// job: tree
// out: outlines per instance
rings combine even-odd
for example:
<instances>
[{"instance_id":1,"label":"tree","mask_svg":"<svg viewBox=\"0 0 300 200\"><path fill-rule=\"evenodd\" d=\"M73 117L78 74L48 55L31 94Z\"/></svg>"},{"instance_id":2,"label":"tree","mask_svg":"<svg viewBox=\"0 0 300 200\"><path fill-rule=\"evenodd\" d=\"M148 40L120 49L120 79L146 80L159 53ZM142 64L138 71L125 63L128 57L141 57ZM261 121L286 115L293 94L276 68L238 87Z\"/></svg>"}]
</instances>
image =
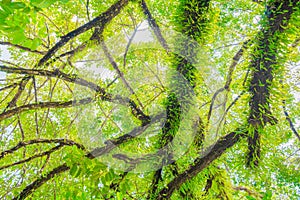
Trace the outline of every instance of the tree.
<instances>
[{"instance_id":1,"label":"tree","mask_svg":"<svg viewBox=\"0 0 300 200\"><path fill-rule=\"evenodd\" d=\"M242 0L226 1L194 0L170 1L130 0L106 1L31 0L17 1L5 0L0 2L0 49L9 52L2 54L0 62L0 109L1 148L0 161L1 199L130 199L296 199L300 198L299 149L299 89L299 50L300 8L298 0L278 0L258 1Z\"/></svg>"}]
</instances>

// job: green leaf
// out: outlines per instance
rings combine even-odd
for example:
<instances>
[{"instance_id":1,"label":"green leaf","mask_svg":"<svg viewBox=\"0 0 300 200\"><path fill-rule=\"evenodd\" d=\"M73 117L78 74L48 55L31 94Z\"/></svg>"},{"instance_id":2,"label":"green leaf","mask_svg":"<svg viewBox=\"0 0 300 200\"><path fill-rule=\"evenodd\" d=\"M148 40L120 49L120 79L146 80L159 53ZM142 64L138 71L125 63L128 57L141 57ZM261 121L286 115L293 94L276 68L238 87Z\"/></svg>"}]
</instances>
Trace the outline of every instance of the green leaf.
<instances>
[{"instance_id":1,"label":"green leaf","mask_svg":"<svg viewBox=\"0 0 300 200\"><path fill-rule=\"evenodd\" d=\"M2 10L4 10L6 14L7 12L8 15L13 13L13 11L10 7L9 4L2 4L1 6Z\"/></svg>"},{"instance_id":2,"label":"green leaf","mask_svg":"<svg viewBox=\"0 0 300 200\"><path fill-rule=\"evenodd\" d=\"M12 2L8 5L13 9L21 9L26 7L26 4L22 2Z\"/></svg>"},{"instance_id":3,"label":"green leaf","mask_svg":"<svg viewBox=\"0 0 300 200\"><path fill-rule=\"evenodd\" d=\"M70 172L69 172L72 177L73 175L73 178L76 174L78 168L76 164L75 164L70 168Z\"/></svg>"},{"instance_id":4,"label":"green leaf","mask_svg":"<svg viewBox=\"0 0 300 200\"><path fill-rule=\"evenodd\" d=\"M39 48L40 44L41 46L42 40L38 38L36 38L32 40L32 43L30 49L32 50L36 50L38 46Z\"/></svg>"},{"instance_id":5,"label":"green leaf","mask_svg":"<svg viewBox=\"0 0 300 200\"><path fill-rule=\"evenodd\" d=\"M10 0L2 0L2 2L0 3L8 4L12 1Z\"/></svg>"},{"instance_id":6,"label":"green leaf","mask_svg":"<svg viewBox=\"0 0 300 200\"><path fill-rule=\"evenodd\" d=\"M272 195L272 191L270 190L268 190L263 197L263 200L271 200Z\"/></svg>"},{"instance_id":7,"label":"green leaf","mask_svg":"<svg viewBox=\"0 0 300 200\"><path fill-rule=\"evenodd\" d=\"M249 200L257 200L253 197L248 195L245 197Z\"/></svg>"},{"instance_id":8,"label":"green leaf","mask_svg":"<svg viewBox=\"0 0 300 200\"><path fill-rule=\"evenodd\" d=\"M58 0L63 3L68 3L70 1L68 0Z\"/></svg>"},{"instance_id":9,"label":"green leaf","mask_svg":"<svg viewBox=\"0 0 300 200\"><path fill-rule=\"evenodd\" d=\"M31 4L39 8L46 8L50 6L56 2L58 0L30 0Z\"/></svg>"},{"instance_id":10,"label":"green leaf","mask_svg":"<svg viewBox=\"0 0 300 200\"><path fill-rule=\"evenodd\" d=\"M78 169L74 175L75 179L76 178L81 174L82 170L79 166Z\"/></svg>"},{"instance_id":11,"label":"green leaf","mask_svg":"<svg viewBox=\"0 0 300 200\"><path fill-rule=\"evenodd\" d=\"M1 18L0 23L4 23L5 18L9 16L10 13L9 13L5 11L0 9L0 20Z\"/></svg>"},{"instance_id":12,"label":"green leaf","mask_svg":"<svg viewBox=\"0 0 300 200\"><path fill-rule=\"evenodd\" d=\"M23 41L27 39L23 31L19 28L17 28L17 30L12 33L12 43L15 44L19 44L23 42Z\"/></svg>"},{"instance_id":13,"label":"green leaf","mask_svg":"<svg viewBox=\"0 0 300 200\"><path fill-rule=\"evenodd\" d=\"M122 200L123 198L123 194L120 192L118 192L116 196L117 198L117 200Z\"/></svg>"}]
</instances>

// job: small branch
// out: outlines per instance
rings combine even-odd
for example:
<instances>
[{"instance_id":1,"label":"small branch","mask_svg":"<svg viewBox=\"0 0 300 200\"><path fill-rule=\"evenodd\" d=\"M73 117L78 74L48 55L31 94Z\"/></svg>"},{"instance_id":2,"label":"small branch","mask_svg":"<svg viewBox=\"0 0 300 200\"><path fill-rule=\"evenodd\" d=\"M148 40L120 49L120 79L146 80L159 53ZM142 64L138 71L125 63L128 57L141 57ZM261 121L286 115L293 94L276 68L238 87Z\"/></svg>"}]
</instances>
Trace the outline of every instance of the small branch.
<instances>
[{"instance_id":1,"label":"small branch","mask_svg":"<svg viewBox=\"0 0 300 200\"><path fill-rule=\"evenodd\" d=\"M1 166L0 169L1 170L14 166L28 162L36 158L42 157L44 156L48 156L52 153L62 148L63 146L64 145L60 144L56 146L47 151L37 154L26 159L21 160L17 162L7 165Z\"/></svg>"},{"instance_id":2,"label":"small branch","mask_svg":"<svg viewBox=\"0 0 300 200\"><path fill-rule=\"evenodd\" d=\"M30 77L24 77L19 84L19 87L17 92L13 98L8 104L6 108L7 109L13 107L15 107L18 100L23 92L25 88L25 87L29 81Z\"/></svg>"},{"instance_id":3,"label":"small branch","mask_svg":"<svg viewBox=\"0 0 300 200\"><path fill-rule=\"evenodd\" d=\"M250 40L248 40L244 42L242 46L239 50L235 55L232 60L233 60L229 68L225 85L221 88L216 91L212 98L211 105L210 103L210 108L207 117L207 126L209 123L213 108L214 103L218 95L224 91L229 91L231 82L232 82L232 76L236 66L238 66L237 65L245 50L249 47L249 43L253 42Z\"/></svg>"},{"instance_id":4,"label":"small branch","mask_svg":"<svg viewBox=\"0 0 300 200\"><path fill-rule=\"evenodd\" d=\"M11 62L0 59L0 63L1 62L5 64L8 64L13 66L18 67L18 65Z\"/></svg>"},{"instance_id":5,"label":"small branch","mask_svg":"<svg viewBox=\"0 0 300 200\"><path fill-rule=\"evenodd\" d=\"M15 47L19 49L33 53L42 54L40 55L45 55L46 53L47 52L35 50L31 50L30 48L15 44L13 44L9 42L4 42L0 41L0 45L5 45Z\"/></svg>"},{"instance_id":6,"label":"small branch","mask_svg":"<svg viewBox=\"0 0 300 200\"><path fill-rule=\"evenodd\" d=\"M75 55L75 53L82 51L87 47L88 43L86 40L85 42L84 42L74 49L61 54L57 56L50 61L45 64L46 66L47 64L47 66L64 57L69 56L71 57Z\"/></svg>"},{"instance_id":7,"label":"small branch","mask_svg":"<svg viewBox=\"0 0 300 200\"><path fill-rule=\"evenodd\" d=\"M12 87L12 88L8 93L0 102L1 105L7 98L11 96L12 92L14 91L17 86L16 86ZM4 112L6 109L5 107Z\"/></svg>"},{"instance_id":8,"label":"small branch","mask_svg":"<svg viewBox=\"0 0 300 200\"><path fill-rule=\"evenodd\" d=\"M60 28L55 24L51 18L50 18L45 14L41 12L37 12L49 20L54 26L57 30L61 32L62 35L63 33L63 32L61 28ZM46 27L47 29L48 31L48 27Z\"/></svg>"},{"instance_id":9,"label":"small branch","mask_svg":"<svg viewBox=\"0 0 300 200\"><path fill-rule=\"evenodd\" d=\"M154 33L164 49L168 52L170 51L170 49L166 41L162 35L161 31L156 21L153 17L151 13L148 8L146 3L145 0L141 0L141 7L143 11L143 12L147 17L148 22Z\"/></svg>"},{"instance_id":10,"label":"small branch","mask_svg":"<svg viewBox=\"0 0 300 200\"><path fill-rule=\"evenodd\" d=\"M42 176L33 182L29 185L28 184L17 197L13 198L13 200L22 200L24 199L31 194L32 194L32 192L38 188L46 182L51 179L57 175L70 169L66 164L64 164L55 168L50 172L44 176Z\"/></svg>"},{"instance_id":11,"label":"small branch","mask_svg":"<svg viewBox=\"0 0 300 200\"><path fill-rule=\"evenodd\" d=\"M13 83L13 84L6 86L2 88L0 88L0 92L8 89L13 87L14 88L18 85L20 84L18 83Z\"/></svg>"},{"instance_id":12,"label":"small branch","mask_svg":"<svg viewBox=\"0 0 300 200\"><path fill-rule=\"evenodd\" d=\"M296 136L300 142L300 136L296 129L295 128L295 127L290 117L288 112L287 111L285 104L286 104L284 99L283 103L283 107L284 113L286 117L286 121L287 120L292 131Z\"/></svg>"},{"instance_id":13,"label":"small branch","mask_svg":"<svg viewBox=\"0 0 300 200\"><path fill-rule=\"evenodd\" d=\"M131 94L135 96L140 105L141 106L143 107L142 103L140 101L134 91L125 78L123 73L119 68L117 64L110 53L102 37L101 35L98 41L101 45L105 55L109 60L110 63L116 71L118 75L121 79L126 88L130 91Z\"/></svg>"},{"instance_id":14,"label":"small branch","mask_svg":"<svg viewBox=\"0 0 300 200\"><path fill-rule=\"evenodd\" d=\"M45 26L47 31L47 43L46 48L49 48L50 44L50 36L48 24L45 22Z\"/></svg>"},{"instance_id":15,"label":"small branch","mask_svg":"<svg viewBox=\"0 0 300 200\"><path fill-rule=\"evenodd\" d=\"M130 38L129 39L128 43L127 43L123 58L123 67L127 66L126 65L126 58L131 44L137 32L139 27L140 27L141 24L139 24L134 30Z\"/></svg>"},{"instance_id":16,"label":"small branch","mask_svg":"<svg viewBox=\"0 0 300 200\"><path fill-rule=\"evenodd\" d=\"M19 142L17 145L10 149L2 152L1 151L0 158L1 159L5 156L9 154L13 153L19 149L23 147L25 147L29 145L36 144L49 144L56 143L61 144L67 146L73 146L73 145L78 147L79 149L84 150L86 149L83 145L75 142L75 141L67 139L34 139L32 140Z\"/></svg>"},{"instance_id":17,"label":"small branch","mask_svg":"<svg viewBox=\"0 0 300 200\"><path fill-rule=\"evenodd\" d=\"M33 80L34 96L35 102L36 104L38 103L37 90L35 77L33 75L32 80ZM36 109L34 114L35 120L36 134L38 137L39 133L38 118L37 112Z\"/></svg>"},{"instance_id":18,"label":"small branch","mask_svg":"<svg viewBox=\"0 0 300 200\"><path fill-rule=\"evenodd\" d=\"M164 117L164 112L153 117L148 123L141 126L138 126L128 133L121 136L115 139L109 140L108 140L104 143L106 144L104 147L96 148L86 155L89 158L93 158L101 156L109 152L116 147L128 141L129 140L134 138L138 136L144 132L149 126L157 122L163 117Z\"/></svg>"},{"instance_id":19,"label":"small branch","mask_svg":"<svg viewBox=\"0 0 300 200\"><path fill-rule=\"evenodd\" d=\"M218 89L214 94L212 98L209 110L207 117L207 127L208 127L212 112L214 104L215 101L218 95L225 90L226 90L225 87L221 87L223 88Z\"/></svg>"},{"instance_id":20,"label":"small branch","mask_svg":"<svg viewBox=\"0 0 300 200\"><path fill-rule=\"evenodd\" d=\"M90 17L89 8L89 0L87 0L86 5L86 12L89 23L91 21Z\"/></svg>"},{"instance_id":21,"label":"small branch","mask_svg":"<svg viewBox=\"0 0 300 200\"><path fill-rule=\"evenodd\" d=\"M113 95L109 93L106 92L104 88L102 88L94 83L78 77L75 75L69 75L64 73L59 70L58 69L54 71L42 70L33 69L17 68L9 67L0 65L0 71L2 71L8 73L24 74L34 76L34 75L50 77L54 77L70 82L86 87L87 87L96 92L98 97L99 97L103 100L112 102L117 103L128 106L131 110L133 115L138 119L142 121L143 124L147 123L150 119L147 115L143 113L141 109L136 105L134 101L126 97L123 97L119 95Z\"/></svg>"},{"instance_id":22,"label":"small branch","mask_svg":"<svg viewBox=\"0 0 300 200\"><path fill-rule=\"evenodd\" d=\"M0 114L0 121L8 118L20 113L31 110L49 108L64 108L82 105L90 103L94 101L92 98L86 98L78 101L79 100L74 100L63 102L42 102L31 104L24 105L7 111Z\"/></svg>"}]
</instances>

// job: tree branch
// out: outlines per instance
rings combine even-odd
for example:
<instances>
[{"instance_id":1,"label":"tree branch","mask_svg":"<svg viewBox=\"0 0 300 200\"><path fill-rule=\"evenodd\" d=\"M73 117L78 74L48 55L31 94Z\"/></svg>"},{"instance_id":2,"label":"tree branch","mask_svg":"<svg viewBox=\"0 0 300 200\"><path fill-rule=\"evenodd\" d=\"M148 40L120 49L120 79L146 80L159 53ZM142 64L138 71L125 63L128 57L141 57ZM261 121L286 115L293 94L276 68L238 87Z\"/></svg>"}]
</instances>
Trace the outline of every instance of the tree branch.
<instances>
[{"instance_id":1,"label":"tree branch","mask_svg":"<svg viewBox=\"0 0 300 200\"><path fill-rule=\"evenodd\" d=\"M145 1L146 0L141 0L141 4L140 4L144 14L147 16L147 20L154 33L164 49L168 52L170 51L170 49L166 41L162 35L161 31L156 21L153 17L149 10L147 5Z\"/></svg>"},{"instance_id":2,"label":"tree branch","mask_svg":"<svg viewBox=\"0 0 300 200\"><path fill-rule=\"evenodd\" d=\"M239 191L244 191L248 193L248 194L252 196L259 197L260 199L263 198L263 195L260 194L255 191L251 190L248 188L240 186L233 187L234 190Z\"/></svg>"},{"instance_id":3,"label":"tree branch","mask_svg":"<svg viewBox=\"0 0 300 200\"><path fill-rule=\"evenodd\" d=\"M60 144L56 146L47 151L34 155L26 159L20 160L14 163L8 165L0 166L0 170L1 170L17 165L28 162L36 158L42 157L44 156L48 156L52 153L62 148L65 145Z\"/></svg>"},{"instance_id":4,"label":"tree branch","mask_svg":"<svg viewBox=\"0 0 300 200\"><path fill-rule=\"evenodd\" d=\"M19 149L23 147L25 147L29 145L36 144L45 144L45 143L49 144L56 143L68 146L72 146L74 145L78 147L79 149L84 150L86 149L83 145L76 142L72 140L66 139L34 139L32 140L19 142L17 145L10 149L5 151L1 152L0 157L0 159L5 158L3 157L9 154L13 153Z\"/></svg>"},{"instance_id":5,"label":"tree branch","mask_svg":"<svg viewBox=\"0 0 300 200\"><path fill-rule=\"evenodd\" d=\"M25 88L25 87L28 82L30 78L31 77L24 77L19 84L19 87L17 92L14 97L8 104L7 108L15 107L16 105L16 103L23 92Z\"/></svg>"},{"instance_id":6,"label":"tree branch","mask_svg":"<svg viewBox=\"0 0 300 200\"><path fill-rule=\"evenodd\" d=\"M50 172L44 176L41 176L36 180L29 185L25 187L22 191L17 197L13 198L13 200L22 200L26 198L28 196L35 190L41 186L49 180L56 176L57 175L70 169L71 168L66 165L66 163L55 168Z\"/></svg>"},{"instance_id":7,"label":"tree branch","mask_svg":"<svg viewBox=\"0 0 300 200\"><path fill-rule=\"evenodd\" d=\"M86 154L86 157L90 159L94 159L95 158L103 155L110 152L113 149L129 140L134 138L141 134L145 130L152 124L155 123L161 119L164 115L164 113L154 116L152 119L148 124L140 126L136 128L135 128L130 132L113 140L109 140L105 142L105 146L100 148L96 148L90 152ZM49 180L58 175L70 169L70 167L68 167L66 163L63 164L55 168L46 175L45 176L41 176L36 180L27 186L22 191L18 196L13 199L16 200L20 200L24 199Z\"/></svg>"},{"instance_id":8,"label":"tree branch","mask_svg":"<svg viewBox=\"0 0 300 200\"><path fill-rule=\"evenodd\" d=\"M221 88L216 91L212 98L209 110L207 117L207 121L208 125L211 117L211 116L214 104L215 101L218 95L222 92L226 90L229 91L231 82L232 82L232 77L234 70L240 59L243 55L244 51L249 47L250 40L248 40L244 42L242 46L239 50L235 55L232 60L233 60L229 68L225 85Z\"/></svg>"},{"instance_id":9,"label":"tree branch","mask_svg":"<svg viewBox=\"0 0 300 200\"><path fill-rule=\"evenodd\" d=\"M4 42L0 41L0 45L5 45L15 47L19 49L33 53L42 54L40 55L45 55L46 53L47 52L35 50L31 50L30 48L15 44L13 44L9 42Z\"/></svg>"},{"instance_id":10,"label":"tree branch","mask_svg":"<svg viewBox=\"0 0 300 200\"><path fill-rule=\"evenodd\" d=\"M298 139L300 142L300 136L296 129L295 128L295 127L290 117L288 112L287 111L285 104L285 101L283 101L283 110L286 117L286 121L287 120L292 131Z\"/></svg>"},{"instance_id":11,"label":"tree branch","mask_svg":"<svg viewBox=\"0 0 300 200\"><path fill-rule=\"evenodd\" d=\"M239 129L226 135L221 138L213 145L208 148L209 150L206 155L202 157L198 157L195 161L193 165L192 165L186 170L182 173L175 177L172 181L168 183L166 187L162 189L159 193L158 200L167 199L169 199L174 191L180 187L181 185L195 176L205 168L211 163L222 155L226 150L227 149L231 147L235 144L240 140L240 138L244 137L247 131L243 129Z\"/></svg>"},{"instance_id":12,"label":"tree branch","mask_svg":"<svg viewBox=\"0 0 300 200\"><path fill-rule=\"evenodd\" d=\"M103 39L103 38L102 34L98 39L99 44L101 45L105 55L108 59L110 63L113 67L117 73L118 75L121 79L126 88L130 91L131 94L135 96L140 105L140 106L144 107L138 98L138 97L130 85L127 81L124 76L124 74L119 68L117 64L112 56L109 51Z\"/></svg>"},{"instance_id":13,"label":"tree branch","mask_svg":"<svg viewBox=\"0 0 300 200\"><path fill-rule=\"evenodd\" d=\"M85 24L63 36L62 36L60 41L55 44L39 62L37 66L40 66L47 62L57 51L69 41L73 38L97 26L102 26L103 29L114 17L118 15L123 8L128 4L129 0L119 0L106 11L101 14L97 17Z\"/></svg>"},{"instance_id":14,"label":"tree branch","mask_svg":"<svg viewBox=\"0 0 300 200\"><path fill-rule=\"evenodd\" d=\"M129 98L118 95L113 96L113 95L106 92L104 88L102 88L96 84L93 83L81 78L77 77L77 75L69 75L64 73L59 70L58 69L54 71L42 70L33 69L17 68L9 67L0 65L0 71L2 71L8 73L24 74L32 76L36 75L40 76L53 77L61 79L70 82L86 87L87 87L94 91L98 93L97 97L99 97L103 100L121 104L129 106L131 110L133 115L143 123L147 123L150 119L147 115L143 113L133 100Z\"/></svg>"},{"instance_id":15,"label":"tree branch","mask_svg":"<svg viewBox=\"0 0 300 200\"><path fill-rule=\"evenodd\" d=\"M299 3L298 0L286 1L275 1L270 3L267 7L265 13L267 20L267 25L262 29L258 35L257 48L256 46L255 52L252 57L251 67L253 68L253 72L250 89L251 96L250 105L250 115L248 121L254 128L253 132L249 133L248 142L248 146L249 152L247 162L247 166L257 166L260 158L260 130L267 124L265 123L276 124L278 120L272 116L270 105L270 88L273 81L274 70L274 66L277 62L277 47L280 41L279 34L284 31L292 14Z\"/></svg>"},{"instance_id":16,"label":"tree branch","mask_svg":"<svg viewBox=\"0 0 300 200\"><path fill-rule=\"evenodd\" d=\"M90 103L95 100L91 99L93 98L87 98L79 100L74 100L63 102L42 102L31 104L24 105L7 111L0 114L0 121L13 116L13 115L21 113L26 111L38 109L49 108L64 108L82 105Z\"/></svg>"}]
</instances>

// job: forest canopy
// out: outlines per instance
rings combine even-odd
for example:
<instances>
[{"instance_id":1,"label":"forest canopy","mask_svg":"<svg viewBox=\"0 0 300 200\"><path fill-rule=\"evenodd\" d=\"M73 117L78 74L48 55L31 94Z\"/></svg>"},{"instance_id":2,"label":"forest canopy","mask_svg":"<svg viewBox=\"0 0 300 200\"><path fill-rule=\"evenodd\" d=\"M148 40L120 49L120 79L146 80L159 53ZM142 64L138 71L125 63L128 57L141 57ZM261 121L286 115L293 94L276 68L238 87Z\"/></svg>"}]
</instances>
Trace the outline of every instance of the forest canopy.
<instances>
[{"instance_id":1,"label":"forest canopy","mask_svg":"<svg viewBox=\"0 0 300 200\"><path fill-rule=\"evenodd\" d=\"M300 2L296 0L127 0L18 0L1 0L0 8L0 199L144 199L265 199L300 199L300 194L300 69Z\"/></svg>"}]
</instances>

